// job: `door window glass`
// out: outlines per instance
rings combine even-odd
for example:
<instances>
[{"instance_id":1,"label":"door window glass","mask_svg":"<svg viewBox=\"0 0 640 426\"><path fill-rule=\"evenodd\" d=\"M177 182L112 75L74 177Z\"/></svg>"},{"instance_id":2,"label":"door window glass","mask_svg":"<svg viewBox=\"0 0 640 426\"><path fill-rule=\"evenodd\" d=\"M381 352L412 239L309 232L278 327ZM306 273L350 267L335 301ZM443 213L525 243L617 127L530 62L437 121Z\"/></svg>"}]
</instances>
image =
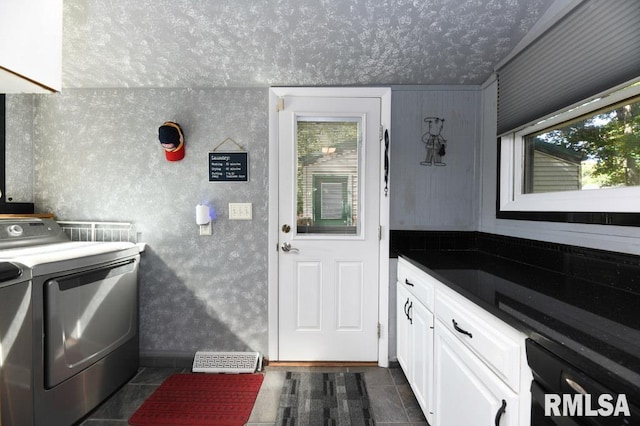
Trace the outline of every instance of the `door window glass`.
<instances>
[{"instance_id":1,"label":"door window glass","mask_svg":"<svg viewBox=\"0 0 640 426\"><path fill-rule=\"evenodd\" d=\"M361 153L360 148L362 118L357 117L298 117L296 123L297 191L297 234L324 234L359 235L359 212L358 207L361 202L360 181L359 177Z\"/></svg>"}]
</instances>

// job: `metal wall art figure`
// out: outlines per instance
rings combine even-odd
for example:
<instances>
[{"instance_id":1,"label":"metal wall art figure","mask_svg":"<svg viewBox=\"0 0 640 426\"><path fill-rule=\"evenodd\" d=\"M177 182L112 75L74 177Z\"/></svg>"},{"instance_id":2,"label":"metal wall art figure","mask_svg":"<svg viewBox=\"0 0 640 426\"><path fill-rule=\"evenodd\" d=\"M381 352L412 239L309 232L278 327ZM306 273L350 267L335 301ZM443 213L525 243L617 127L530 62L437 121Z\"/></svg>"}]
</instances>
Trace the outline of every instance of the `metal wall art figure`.
<instances>
[{"instance_id":1,"label":"metal wall art figure","mask_svg":"<svg viewBox=\"0 0 640 426\"><path fill-rule=\"evenodd\" d=\"M426 146L426 159L419 164L429 166L433 165L440 166L444 166L447 164L442 161L446 153L446 140L441 135L444 124L444 118L432 117L425 117L424 122L428 123L428 131L422 135L422 141Z\"/></svg>"}]
</instances>

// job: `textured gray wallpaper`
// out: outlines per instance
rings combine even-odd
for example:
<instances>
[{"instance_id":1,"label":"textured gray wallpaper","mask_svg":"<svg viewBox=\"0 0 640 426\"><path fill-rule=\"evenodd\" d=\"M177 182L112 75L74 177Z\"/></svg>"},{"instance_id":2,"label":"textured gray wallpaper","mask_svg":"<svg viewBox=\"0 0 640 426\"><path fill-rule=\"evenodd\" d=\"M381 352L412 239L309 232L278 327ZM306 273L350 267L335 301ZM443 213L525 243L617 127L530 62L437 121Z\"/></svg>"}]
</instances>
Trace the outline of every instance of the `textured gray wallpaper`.
<instances>
[{"instance_id":1,"label":"textured gray wallpaper","mask_svg":"<svg viewBox=\"0 0 640 426\"><path fill-rule=\"evenodd\" d=\"M267 352L267 170L268 126L266 89L135 89L75 89L53 96L36 96L34 128L35 202L38 211L55 213L60 220L132 221L149 249L141 261L141 350L143 354L193 352L200 349ZM250 181L243 183L208 182L208 152L227 137L233 138L249 151ZM166 120L176 120L183 127L186 138L186 157L178 162L167 162L158 140L158 127ZM200 236L195 220L195 206L202 202L211 202L219 214L211 236ZM227 202L253 202L253 221L228 221ZM221 148L236 149L232 144Z\"/></svg>"},{"instance_id":2,"label":"textured gray wallpaper","mask_svg":"<svg viewBox=\"0 0 640 426\"><path fill-rule=\"evenodd\" d=\"M207 87L291 85L446 84L482 84L493 71L493 66L510 52L550 5L552 0L217 0L65 0L63 36L63 88L130 87Z\"/></svg>"}]
</instances>

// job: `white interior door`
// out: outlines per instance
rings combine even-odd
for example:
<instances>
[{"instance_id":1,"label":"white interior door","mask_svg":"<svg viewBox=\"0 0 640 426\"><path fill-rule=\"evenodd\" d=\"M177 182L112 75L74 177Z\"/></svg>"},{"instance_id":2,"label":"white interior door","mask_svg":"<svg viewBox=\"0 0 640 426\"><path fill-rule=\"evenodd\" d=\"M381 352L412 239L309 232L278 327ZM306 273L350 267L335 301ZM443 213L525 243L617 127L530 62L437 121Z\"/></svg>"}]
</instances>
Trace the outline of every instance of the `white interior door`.
<instances>
[{"instance_id":1,"label":"white interior door","mask_svg":"<svg viewBox=\"0 0 640 426\"><path fill-rule=\"evenodd\" d=\"M278 348L280 360L315 361L378 361L378 316L380 193L380 124L381 100L375 98L286 97L278 121L279 250L278 255Z\"/></svg>"}]
</instances>

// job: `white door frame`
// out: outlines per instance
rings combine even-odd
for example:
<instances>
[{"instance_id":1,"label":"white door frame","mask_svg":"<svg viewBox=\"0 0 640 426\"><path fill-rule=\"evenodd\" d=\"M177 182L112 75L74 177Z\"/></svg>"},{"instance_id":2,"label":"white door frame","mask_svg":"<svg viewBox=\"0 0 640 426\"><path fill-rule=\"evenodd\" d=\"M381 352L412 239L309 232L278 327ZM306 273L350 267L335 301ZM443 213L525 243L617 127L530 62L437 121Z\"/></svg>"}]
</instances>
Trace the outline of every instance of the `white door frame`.
<instances>
[{"instance_id":1,"label":"white door frame","mask_svg":"<svg viewBox=\"0 0 640 426\"><path fill-rule=\"evenodd\" d=\"M268 249L268 358L273 361L279 361L278 320L278 254L277 247L279 235L278 200L279 200L278 185L279 168L278 159L278 99L285 96L326 97L373 97L381 99L381 122L383 129L390 132L391 116L391 89L387 87L271 87L269 92L269 182ZM389 197L384 195L384 174L382 170L384 159L384 141L380 144L381 154L380 215L381 237L379 247L379 280L378 289L380 336L378 343L378 366L388 367L389 363L389 219Z\"/></svg>"}]
</instances>

